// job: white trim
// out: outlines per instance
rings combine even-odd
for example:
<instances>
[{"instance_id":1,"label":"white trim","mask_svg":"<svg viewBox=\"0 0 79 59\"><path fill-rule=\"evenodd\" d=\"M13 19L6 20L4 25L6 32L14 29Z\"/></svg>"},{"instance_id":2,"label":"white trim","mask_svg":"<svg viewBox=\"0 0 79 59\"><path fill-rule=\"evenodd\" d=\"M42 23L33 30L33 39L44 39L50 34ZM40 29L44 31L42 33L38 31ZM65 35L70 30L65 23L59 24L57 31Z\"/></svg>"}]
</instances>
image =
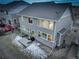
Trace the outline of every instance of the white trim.
<instances>
[{"instance_id":1,"label":"white trim","mask_svg":"<svg viewBox=\"0 0 79 59\"><path fill-rule=\"evenodd\" d=\"M17 14L17 15L22 16L24 16L34 18L42 19L49 20L55 22L57 22L57 20L53 19L55 20L50 19L42 18L32 16L24 15Z\"/></svg>"}]
</instances>

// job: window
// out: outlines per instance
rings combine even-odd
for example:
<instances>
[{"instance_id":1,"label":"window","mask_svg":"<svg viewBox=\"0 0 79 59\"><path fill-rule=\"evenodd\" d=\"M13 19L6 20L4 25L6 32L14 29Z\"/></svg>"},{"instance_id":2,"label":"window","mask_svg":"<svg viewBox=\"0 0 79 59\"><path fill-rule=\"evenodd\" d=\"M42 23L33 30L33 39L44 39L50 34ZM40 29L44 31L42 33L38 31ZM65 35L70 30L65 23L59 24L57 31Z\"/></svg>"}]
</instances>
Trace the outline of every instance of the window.
<instances>
[{"instance_id":1,"label":"window","mask_svg":"<svg viewBox=\"0 0 79 59\"><path fill-rule=\"evenodd\" d=\"M33 22L34 20L33 24L35 25L39 25L39 19L35 18L32 18Z\"/></svg>"},{"instance_id":2,"label":"window","mask_svg":"<svg viewBox=\"0 0 79 59\"><path fill-rule=\"evenodd\" d=\"M42 32L39 32L38 36L44 39L47 39L47 34Z\"/></svg>"},{"instance_id":3,"label":"window","mask_svg":"<svg viewBox=\"0 0 79 59\"><path fill-rule=\"evenodd\" d=\"M42 24L44 28L48 28L49 26L49 22L45 20L45 21L42 22Z\"/></svg>"},{"instance_id":4,"label":"window","mask_svg":"<svg viewBox=\"0 0 79 59\"><path fill-rule=\"evenodd\" d=\"M48 34L43 32L39 32L38 35L39 37L46 40L51 41L55 38L54 37L52 34Z\"/></svg>"},{"instance_id":5,"label":"window","mask_svg":"<svg viewBox=\"0 0 79 59\"><path fill-rule=\"evenodd\" d=\"M32 23L32 19L28 18L28 22L31 23Z\"/></svg>"},{"instance_id":6,"label":"window","mask_svg":"<svg viewBox=\"0 0 79 59\"><path fill-rule=\"evenodd\" d=\"M39 20L39 24L41 27L53 30L53 22L45 20Z\"/></svg>"},{"instance_id":7,"label":"window","mask_svg":"<svg viewBox=\"0 0 79 59\"><path fill-rule=\"evenodd\" d=\"M28 23L28 17L23 16L23 21L26 23L24 24Z\"/></svg>"},{"instance_id":8,"label":"window","mask_svg":"<svg viewBox=\"0 0 79 59\"><path fill-rule=\"evenodd\" d=\"M41 27L48 28L48 21L44 20L39 20L39 24Z\"/></svg>"},{"instance_id":9,"label":"window","mask_svg":"<svg viewBox=\"0 0 79 59\"><path fill-rule=\"evenodd\" d=\"M48 34L48 40L51 41L52 41L54 37L50 34Z\"/></svg>"},{"instance_id":10,"label":"window","mask_svg":"<svg viewBox=\"0 0 79 59\"><path fill-rule=\"evenodd\" d=\"M47 39L47 34L46 33L42 33L42 37L46 39Z\"/></svg>"},{"instance_id":11,"label":"window","mask_svg":"<svg viewBox=\"0 0 79 59\"><path fill-rule=\"evenodd\" d=\"M14 24L17 24L17 22L15 18L14 20Z\"/></svg>"},{"instance_id":12,"label":"window","mask_svg":"<svg viewBox=\"0 0 79 59\"><path fill-rule=\"evenodd\" d=\"M41 33L39 31L38 36L41 37Z\"/></svg>"},{"instance_id":13,"label":"window","mask_svg":"<svg viewBox=\"0 0 79 59\"><path fill-rule=\"evenodd\" d=\"M49 22L49 29L53 29L53 22Z\"/></svg>"},{"instance_id":14,"label":"window","mask_svg":"<svg viewBox=\"0 0 79 59\"><path fill-rule=\"evenodd\" d=\"M8 20L9 24L11 24L11 20Z\"/></svg>"}]
</instances>

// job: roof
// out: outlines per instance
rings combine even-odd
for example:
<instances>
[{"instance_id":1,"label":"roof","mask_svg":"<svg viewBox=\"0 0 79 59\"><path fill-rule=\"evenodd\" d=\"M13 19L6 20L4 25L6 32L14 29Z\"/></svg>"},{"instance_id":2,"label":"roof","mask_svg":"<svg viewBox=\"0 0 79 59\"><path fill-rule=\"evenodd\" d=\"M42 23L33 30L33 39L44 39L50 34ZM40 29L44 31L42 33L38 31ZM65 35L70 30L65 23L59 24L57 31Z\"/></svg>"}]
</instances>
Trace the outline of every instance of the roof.
<instances>
[{"instance_id":1,"label":"roof","mask_svg":"<svg viewBox=\"0 0 79 59\"><path fill-rule=\"evenodd\" d=\"M0 4L0 10L5 10L6 9L4 4Z\"/></svg>"},{"instance_id":2,"label":"roof","mask_svg":"<svg viewBox=\"0 0 79 59\"><path fill-rule=\"evenodd\" d=\"M22 1L15 1L6 5L7 7L7 9L10 14L14 14L19 12L23 10L25 8L30 5L29 3Z\"/></svg>"},{"instance_id":3,"label":"roof","mask_svg":"<svg viewBox=\"0 0 79 59\"><path fill-rule=\"evenodd\" d=\"M20 12L20 13L17 14L21 15L25 15L35 17L48 19L57 20L60 18L68 6L67 4L57 4L49 2L45 2L47 3L34 3Z\"/></svg>"},{"instance_id":4,"label":"roof","mask_svg":"<svg viewBox=\"0 0 79 59\"><path fill-rule=\"evenodd\" d=\"M75 18L72 20L76 20L79 19L78 14L79 16L79 6L73 6L72 9L73 18Z\"/></svg>"},{"instance_id":5,"label":"roof","mask_svg":"<svg viewBox=\"0 0 79 59\"><path fill-rule=\"evenodd\" d=\"M5 14L6 9L4 4L0 4L0 16L4 16Z\"/></svg>"},{"instance_id":6,"label":"roof","mask_svg":"<svg viewBox=\"0 0 79 59\"><path fill-rule=\"evenodd\" d=\"M78 13L79 11L79 6L72 6L72 11Z\"/></svg>"},{"instance_id":7,"label":"roof","mask_svg":"<svg viewBox=\"0 0 79 59\"><path fill-rule=\"evenodd\" d=\"M7 8L12 7L14 7L15 4L15 7L19 5L26 5L27 4L28 6L29 3L22 1L14 1L8 4L5 5L9 7Z\"/></svg>"}]
</instances>

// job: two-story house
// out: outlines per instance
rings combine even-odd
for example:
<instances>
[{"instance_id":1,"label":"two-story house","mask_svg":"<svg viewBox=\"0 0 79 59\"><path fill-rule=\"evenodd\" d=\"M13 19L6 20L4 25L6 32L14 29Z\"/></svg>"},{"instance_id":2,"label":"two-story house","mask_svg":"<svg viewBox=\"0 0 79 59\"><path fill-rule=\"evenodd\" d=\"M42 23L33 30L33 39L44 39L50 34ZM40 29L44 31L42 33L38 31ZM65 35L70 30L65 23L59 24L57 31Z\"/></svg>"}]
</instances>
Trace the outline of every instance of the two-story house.
<instances>
[{"instance_id":1,"label":"two-story house","mask_svg":"<svg viewBox=\"0 0 79 59\"><path fill-rule=\"evenodd\" d=\"M20 12L21 13L16 14L19 16L20 26L20 28L21 32L26 34L30 36L34 36L36 39L38 41L46 45L47 46L52 47L58 45L56 46L60 46L63 42L65 34L69 29L70 31L73 22L72 19L70 10L69 6L70 8L70 4L57 4L50 2L45 2L41 3L34 3Z\"/></svg>"},{"instance_id":2,"label":"two-story house","mask_svg":"<svg viewBox=\"0 0 79 59\"><path fill-rule=\"evenodd\" d=\"M29 3L22 1L14 1L8 4L6 4L7 7L6 8L8 12L8 15L7 13L5 17L7 21L6 23L9 24L13 25L18 27L19 25L18 16L16 16L16 14L23 10L25 8L30 5Z\"/></svg>"}]
</instances>

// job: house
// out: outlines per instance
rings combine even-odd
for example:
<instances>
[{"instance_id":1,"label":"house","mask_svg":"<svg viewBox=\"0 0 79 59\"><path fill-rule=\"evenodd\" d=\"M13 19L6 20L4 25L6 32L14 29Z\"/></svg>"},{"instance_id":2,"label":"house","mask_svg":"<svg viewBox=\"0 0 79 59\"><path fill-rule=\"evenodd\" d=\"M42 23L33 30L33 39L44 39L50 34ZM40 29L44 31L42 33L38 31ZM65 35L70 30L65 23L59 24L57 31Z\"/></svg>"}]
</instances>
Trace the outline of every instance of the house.
<instances>
[{"instance_id":1,"label":"house","mask_svg":"<svg viewBox=\"0 0 79 59\"><path fill-rule=\"evenodd\" d=\"M23 1L14 1L6 5L7 7L6 6L7 12L7 13L5 17L7 21L6 23L9 24L13 25L18 27L19 25L18 26L19 22L17 19L18 17L19 16L15 17L16 12L17 13L18 13L31 4L28 3Z\"/></svg>"},{"instance_id":2,"label":"house","mask_svg":"<svg viewBox=\"0 0 79 59\"><path fill-rule=\"evenodd\" d=\"M73 29L79 29L79 6L72 6L72 10L73 20Z\"/></svg>"},{"instance_id":3,"label":"house","mask_svg":"<svg viewBox=\"0 0 79 59\"><path fill-rule=\"evenodd\" d=\"M57 4L50 2L45 2L41 3L34 3L28 7L24 9L19 13L16 15L19 15L20 28L21 32L30 36L36 37L35 38L36 40L46 45L46 46L53 47L57 45L57 46L61 46L64 40L64 37L68 30L72 30L71 29L73 23L71 15L70 8L69 9L70 5L71 4Z\"/></svg>"},{"instance_id":4,"label":"house","mask_svg":"<svg viewBox=\"0 0 79 59\"><path fill-rule=\"evenodd\" d=\"M6 8L5 6L7 5L1 4L0 5L0 24L2 24L6 22L6 17L5 19L7 9Z\"/></svg>"}]
</instances>

